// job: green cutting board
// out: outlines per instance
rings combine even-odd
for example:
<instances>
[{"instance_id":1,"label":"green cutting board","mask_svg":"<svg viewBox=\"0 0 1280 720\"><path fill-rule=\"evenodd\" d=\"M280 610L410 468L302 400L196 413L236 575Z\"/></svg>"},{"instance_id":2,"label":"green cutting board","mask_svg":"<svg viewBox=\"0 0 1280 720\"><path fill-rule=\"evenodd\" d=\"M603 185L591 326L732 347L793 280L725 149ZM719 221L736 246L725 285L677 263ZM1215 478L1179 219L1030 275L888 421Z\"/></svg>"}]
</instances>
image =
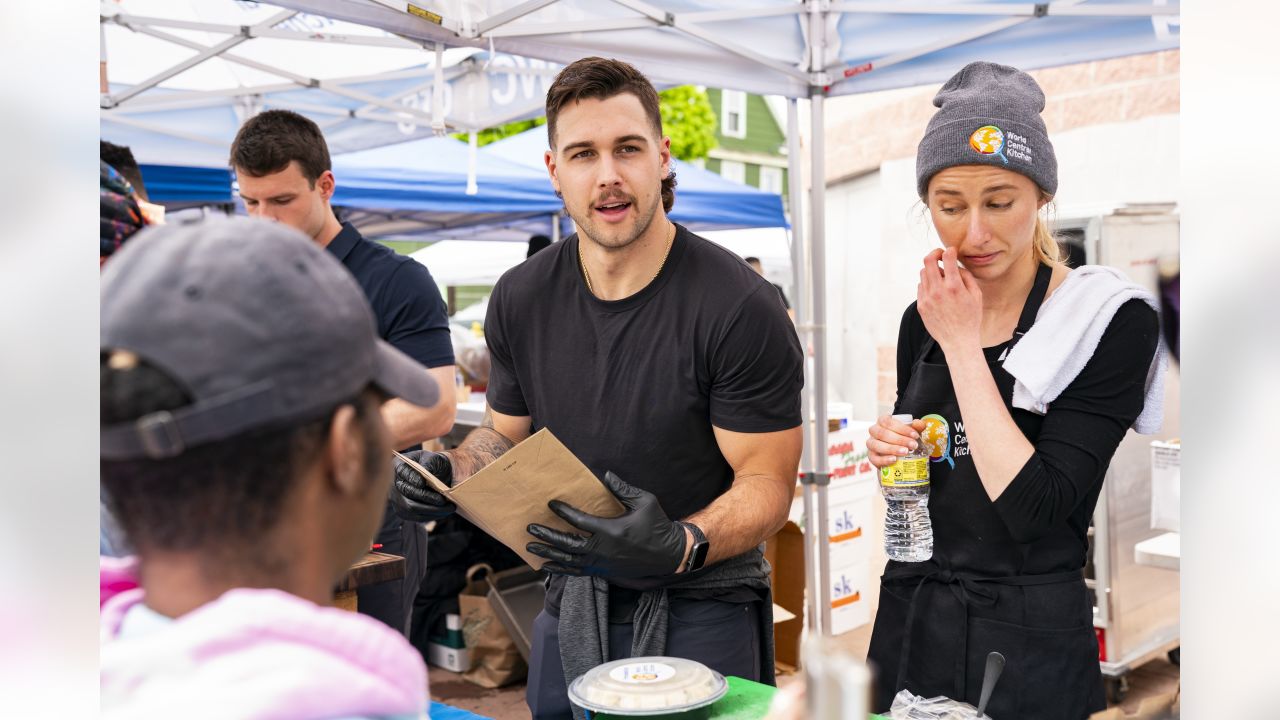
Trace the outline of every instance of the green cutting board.
<instances>
[{"instance_id":1,"label":"green cutting board","mask_svg":"<svg viewBox=\"0 0 1280 720\"><path fill-rule=\"evenodd\" d=\"M711 709L710 720L761 720L767 715L770 704L778 688L737 677L727 676L728 690L725 696L715 703ZM616 716L600 713L594 715L595 720L630 720L621 716ZM884 720L882 716L871 714L869 720Z\"/></svg>"}]
</instances>

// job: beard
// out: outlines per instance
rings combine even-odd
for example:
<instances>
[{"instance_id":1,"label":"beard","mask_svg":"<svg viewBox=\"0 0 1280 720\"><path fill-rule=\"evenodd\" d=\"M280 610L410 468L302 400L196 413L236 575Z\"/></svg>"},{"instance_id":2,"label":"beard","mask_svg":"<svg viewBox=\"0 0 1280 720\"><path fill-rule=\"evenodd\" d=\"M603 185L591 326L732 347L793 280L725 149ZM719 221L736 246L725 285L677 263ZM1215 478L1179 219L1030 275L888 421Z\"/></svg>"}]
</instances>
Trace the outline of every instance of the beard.
<instances>
[{"instance_id":1,"label":"beard","mask_svg":"<svg viewBox=\"0 0 1280 720\"><path fill-rule=\"evenodd\" d=\"M566 211L574 221L580 234L584 235L597 245L612 250L621 249L630 245L645 234L654 218L661 199L660 193L652 196L645 205L641 205L635 196L619 192L605 194L595 199L578 213L565 204ZM614 225L598 221L594 214L596 207L615 202L627 202L636 213L634 223Z\"/></svg>"}]
</instances>

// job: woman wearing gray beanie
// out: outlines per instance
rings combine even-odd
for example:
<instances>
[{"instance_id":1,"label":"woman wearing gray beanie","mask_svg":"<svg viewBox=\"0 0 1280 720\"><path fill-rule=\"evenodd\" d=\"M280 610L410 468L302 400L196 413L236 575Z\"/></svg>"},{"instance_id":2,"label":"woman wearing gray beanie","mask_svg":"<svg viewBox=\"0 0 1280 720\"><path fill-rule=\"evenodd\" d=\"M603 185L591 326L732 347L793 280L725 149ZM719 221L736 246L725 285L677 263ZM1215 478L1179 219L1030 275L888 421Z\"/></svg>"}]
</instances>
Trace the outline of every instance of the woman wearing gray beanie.
<instances>
[{"instance_id":1,"label":"woman wearing gray beanie","mask_svg":"<svg viewBox=\"0 0 1280 720\"><path fill-rule=\"evenodd\" d=\"M1162 369L1154 298L1109 267L1066 268L1040 211L1057 191L1057 162L1042 118L1045 97L1034 79L1015 68L975 61L948 80L934 98L937 110L918 147L916 185L943 246L925 256L916 301L904 313L898 341L898 398L893 412L916 417L909 425L885 416L869 431L870 462L883 469L922 443L930 453L932 559L887 563L868 657L877 670L876 710L884 711L901 689L922 697L945 696L977 705L987 654L1000 651L1007 660L1003 678L991 697L987 712L997 719L1077 720L1105 707L1091 604L1083 579L1089 524L1109 461L1130 426L1149 432L1159 428Z\"/></svg>"}]
</instances>

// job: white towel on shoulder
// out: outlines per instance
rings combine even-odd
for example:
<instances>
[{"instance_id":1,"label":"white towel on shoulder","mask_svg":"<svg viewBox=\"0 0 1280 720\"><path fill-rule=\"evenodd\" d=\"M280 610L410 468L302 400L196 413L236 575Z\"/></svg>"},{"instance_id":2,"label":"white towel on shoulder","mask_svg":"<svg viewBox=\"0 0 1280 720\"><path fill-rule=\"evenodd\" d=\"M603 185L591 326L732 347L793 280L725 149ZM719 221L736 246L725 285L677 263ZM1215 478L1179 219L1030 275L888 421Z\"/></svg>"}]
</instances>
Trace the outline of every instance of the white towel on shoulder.
<instances>
[{"instance_id":1,"label":"white towel on shoulder","mask_svg":"<svg viewBox=\"0 0 1280 720\"><path fill-rule=\"evenodd\" d=\"M1137 298L1159 311L1156 299L1151 293L1114 268L1090 265L1074 269L1041 307L1034 324L1008 354L1003 366L1015 379L1012 402L1013 406L1044 415L1050 405L1079 374L1091 358L1116 311L1127 301ZM1164 378L1167 362L1164 345L1160 341L1147 373L1144 408L1132 426L1139 433L1149 434L1159 431L1163 418Z\"/></svg>"}]
</instances>

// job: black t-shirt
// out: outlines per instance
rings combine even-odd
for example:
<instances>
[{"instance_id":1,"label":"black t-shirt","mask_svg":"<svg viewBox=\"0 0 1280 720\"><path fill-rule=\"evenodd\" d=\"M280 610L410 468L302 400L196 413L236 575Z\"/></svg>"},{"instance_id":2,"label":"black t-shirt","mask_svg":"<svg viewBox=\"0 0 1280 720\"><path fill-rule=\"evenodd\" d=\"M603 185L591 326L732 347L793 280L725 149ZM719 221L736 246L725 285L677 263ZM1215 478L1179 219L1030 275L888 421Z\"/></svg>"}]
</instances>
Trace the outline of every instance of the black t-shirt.
<instances>
[{"instance_id":1,"label":"black t-shirt","mask_svg":"<svg viewBox=\"0 0 1280 720\"><path fill-rule=\"evenodd\" d=\"M785 309L790 310L791 308L789 301L782 287L776 283L772 283L773 286L777 291Z\"/></svg>"},{"instance_id":2,"label":"black t-shirt","mask_svg":"<svg viewBox=\"0 0 1280 720\"><path fill-rule=\"evenodd\" d=\"M533 430L548 428L599 477L610 470L625 481L655 494L671 519L682 519L702 509L730 487L734 473L718 448L712 427L747 433L779 431L800 426L800 391L803 384L803 358L796 333L772 286L732 253L679 227L663 269L651 283L631 297L605 302L589 294L579 268L577 235L538 253L502 276L492 294L484 330L492 358L487 401L496 412L531 417Z\"/></svg>"},{"instance_id":3,"label":"black t-shirt","mask_svg":"<svg viewBox=\"0 0 1280 720\"><path fill-rule=\"evenodd\" d=\"M1146 376L1160 337L1156 312L1142 300L1134 299L1123 304L1116 312L1089 361L1075 378L1049 406L1034 444L1035 452L993 504L1015 541L1021 544L1027 572L1045 573L1083 567L1087 546L1087 529L1101 489L1103 476L1122 438L1144 408ZM902 317L898 345L897 370L898 398L903 398L917 356L929 336L914 302ZM989 362L1000 359L1009 342L983 349ZM927 362L945 363L945 356L935 342ZM930 512L946 512L930 504ZM1015 417L1026 410L1014 408Z\"/></svg>"}]
</instances>

